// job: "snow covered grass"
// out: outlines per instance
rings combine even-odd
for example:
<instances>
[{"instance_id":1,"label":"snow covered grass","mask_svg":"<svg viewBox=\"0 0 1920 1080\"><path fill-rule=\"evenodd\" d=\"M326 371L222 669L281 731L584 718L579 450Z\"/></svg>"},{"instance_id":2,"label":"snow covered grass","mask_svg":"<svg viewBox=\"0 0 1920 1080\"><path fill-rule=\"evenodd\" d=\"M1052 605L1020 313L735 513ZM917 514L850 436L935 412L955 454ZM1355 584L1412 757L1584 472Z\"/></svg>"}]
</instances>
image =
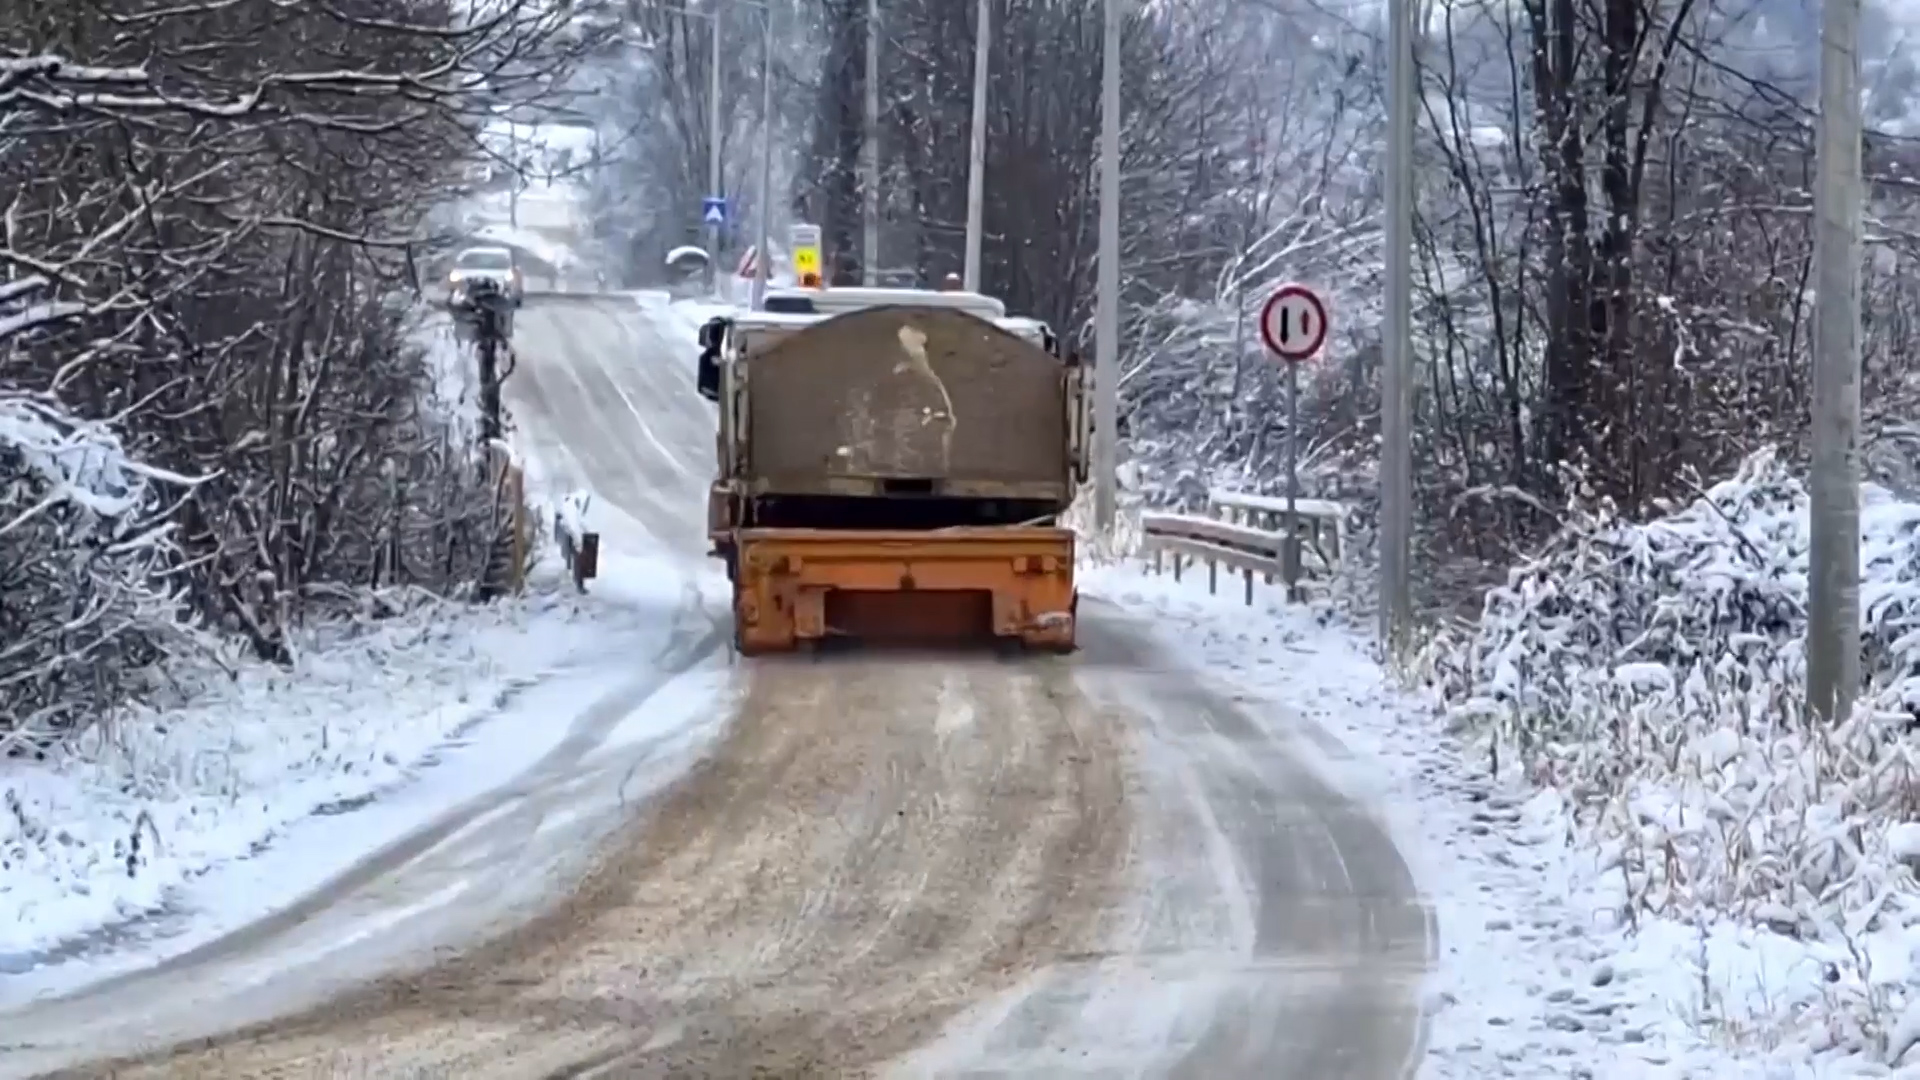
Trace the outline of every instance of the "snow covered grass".
<instances>
[{"instance_id":1,"label":"snow covered grass","mask_svg":"<svg viewBox=\"0 0 1920 1080\"><path fill-rule=\"evenodd\" d=\"M1430 1027L1422 1080L1586 1077L1590 1080L1774 1080L1853 1074L1849 1065L1815 1054L1817 1043L1783 1034L1776 1019L1801 1004L1811 1016L1863 990L1828 964L1851 962L1844 948L1817 948L1742 926L1651 915L1628 920L1607 890L1606 878L1559 792L1534 788L1518 775L1489 777L1473 747L1435 725L1430 701L1399 688L1374 659L1370 645L1326 605L1288 606L1277 588L1260 588L1250 610L1235 590L1209 597L1203 576L1177 583L1124 564L1085 570L1081 589L1152 621L1165 648L1218 681L1333 781L1385 819L1436 914L1440 952L1425 994ZM1877 963L1905 968L1905 955L1891 939L1875 951Z\"/></svg>"},{"instance_id":2,"label":"snow covered grass","mask_svg":"<svg viewBox=\"0 0 1920 1080\"><path fill-rule=\"evenodd\" d=\"M634 650L637 639L651 633L646 609L598 607L542 595L477 610L396 594L369 602L357 617L308 626L297 638L295 664L285 668L250 660L236 649L212 662L181 662L167 670L171 688L37 760L0 761L5 794L0 811L0 970L17 970L83 950L89 938L138 936L140 920L166 913L183 887L213 869L258 853L294 824L314 814L345 811L411 780L443 746L561 667Z\"/></svg>"},{"instance_id":3,"label":"snow covered grass","mask_svg":"<svg viewBox=\"0 0 1920 1080\"><path fill-rule=\"evenodd\" d=\"M1584 859L1578 870L1604 924L1640 930L1632 954L1667 958L1691 941L1704 986L1691 1003L1696 1023L1715 1038L1750 1054L1784 1055L1824 1069L1900 1060L1915 1036L1920 996L1920 906L1912 866L1920 852L1920 764L1911 734L1920 697L1920 508L1869 485L1863 493L1862 610L1868 694L1853 718L1817 727L1804 715L1807 500L1801 484L1771 453L1760 453L1688 506L1647 524L1586 516L1489 596L1474 632L1439 636L1422 663L1453 730L1473 742L1488 768L1535 784L1555 804Z\"/></svg>"}]
</instances>

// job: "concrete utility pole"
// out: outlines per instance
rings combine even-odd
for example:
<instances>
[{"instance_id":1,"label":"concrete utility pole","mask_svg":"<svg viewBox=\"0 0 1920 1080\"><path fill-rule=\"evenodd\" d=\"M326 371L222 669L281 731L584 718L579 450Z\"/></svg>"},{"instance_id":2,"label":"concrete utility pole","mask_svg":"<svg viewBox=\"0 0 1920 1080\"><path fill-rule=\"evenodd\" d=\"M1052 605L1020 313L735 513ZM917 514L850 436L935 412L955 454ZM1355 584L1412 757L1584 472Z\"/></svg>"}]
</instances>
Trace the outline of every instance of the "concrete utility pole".
<instances>
[{"instance_id":1,"label":"concrete utility pole","mask_svg":"<svg viewBox=\"0 0 1920 1080\"><path fill-rule=\"evenodd\" d=\"M1104 0L1104 20L1100 162L1100 204L1097 285L1095 388L1095 521L1102 535L1111 536L1117 509L1117 386L1119 379L1119 320L1120 68L1121 14L1118 0Z\"/></svg>"},{"instance_id":2,"label":"concrete utility pole","mask_svg":"<svg viewBox=\"0 0 1920 1080\"><path fill-rule=\"evenodd\" d=\"M878 285L880 155L879 150L879 23L878 0L867 0L865 64L865 131L862 148L863 162L863 229L862 284L870 288Z\"/></svg>"},{"instance_id":3,"label":"concrete utility pole","mask_svg":"<svg viewBox=\"0 0 1920 1080\"><path fill-rule=\"evenodd\" d=\"M709 87L709 196L716 198L724 198L722 171L721 41L722 21L720 0L711 0L710 74ZM717 290L722 226L716 223L708 226L708 279L709 291Z\"/></svg>"},{"instance_id":4,"label":"concrete utility pole","mask_svg":"<svg viewBox=\"0 0 1920 1080\"><path fill-rule=\"evenodd\" d=\"M509 222L511 227L518 228L518 205L520 193L523 183L517 133L517 122L512 118L512 114L508 113L509 164L511 168L509 198Z\"/></svg>"},{"instance_id":5,"label":"concrete utility pole","mask_svg":"<svg viewBox=\"0 0 1920 1080\"><path fill-rule=\"evenodd\" d=\"M974 64L966 233L963 284L965 289L978 292L981 287L981 260L983 228L984 179L990 46L990 0L978 0Z\"/></svg>"},{"instance_id":6,"label":"concrete utility pole","mask_svg":"<svg viewBox=\"0 0 1920 1080\"><path fill-rule=\"evenodd\" d=\"M1861 0L1823 0L1822 50L1817 141L1817 183L1815 195L1815 300L1813 354L1812 453L1810 476L1809 622L1807 644L1808 709L1814 717L1833 722L1848 720L1861 682L1859 583L1860 270L1862 222L1860 67L1859 50Z\"/></svg>"},{"instance_id":7,"label":"concrete utility pole","mask_svg":"<svg viewBox=\"0 0 1920 1080\"><path fill-rule=\"evenodd\" d=\"M1385 157L1385 312L1381 393L1381 558L1379 592L1379 633L1390 657L1402 657L1412 641L1411 560L1412 503L1411 406L1413 373L1411 329L1414 85L1412 0L1389 0L1387 88L1389 99L1388 147Z\"/></svg>"},{"instance_id":8,"label":"concrete utility pole","mask_svg":"<svg viewBox=\"0 0 1920 1080\"><path fill-rule=\"evenodd\" d=\"M760 206L757 243L755 249L755 269L750 306L755 310L763 309L769 279L770 253L773 208L772 163L774 152L774 133L771 76L773 44L773 7L769 4L762 8L763 22L763 50L761 80L762 149L758 199Z\"/></svg>"}]
</instances>

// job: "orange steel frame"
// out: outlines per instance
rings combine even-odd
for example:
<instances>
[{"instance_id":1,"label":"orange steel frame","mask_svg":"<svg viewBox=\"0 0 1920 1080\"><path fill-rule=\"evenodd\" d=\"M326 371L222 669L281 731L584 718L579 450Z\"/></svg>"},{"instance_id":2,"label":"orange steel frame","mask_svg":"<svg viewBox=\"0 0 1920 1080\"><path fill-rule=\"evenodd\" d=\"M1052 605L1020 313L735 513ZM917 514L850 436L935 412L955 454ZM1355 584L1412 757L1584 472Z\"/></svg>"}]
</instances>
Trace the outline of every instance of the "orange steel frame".
<instances>
[{"instance_id":1,"label":"orange steel frame","mask_svg":"<svg viewBox=\"0 0 1920 1080\"><path fill-rule=\"evenodd\" d=\"M1075 646L1074 533L1064 528L980 527L919 531L850 531L799 529L747 529L714 535L718 545L734 551L734 590L737 644L744 654L786 652L848 630L829 625L830 606L846 612L864 607L868 626L854 636L870 640L889 636L888 620L897 620L899 629L959 619L988 625L938 627L941 638L990 636L1047 651L1071 651ZM940 602L978 596L977 606Z\"/></svg>"}]
</instances>

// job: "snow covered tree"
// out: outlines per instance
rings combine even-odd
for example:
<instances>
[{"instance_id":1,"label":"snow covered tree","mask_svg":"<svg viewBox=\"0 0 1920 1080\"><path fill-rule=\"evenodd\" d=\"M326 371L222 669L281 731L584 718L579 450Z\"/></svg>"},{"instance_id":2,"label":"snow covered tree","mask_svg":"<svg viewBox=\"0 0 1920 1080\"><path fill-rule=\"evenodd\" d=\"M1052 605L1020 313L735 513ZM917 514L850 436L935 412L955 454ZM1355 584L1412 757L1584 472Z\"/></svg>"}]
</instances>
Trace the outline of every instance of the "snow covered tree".
<instances>
[{"instance_id":1,"label":"snow covered tree","mask_svg":"<svg viewBox=\"0 0 1920 1080\"><path fill-rule=\"evenodd\" d=\"M409 4L404 20L378 0L291 6L267 0L227 0L156 7L133 0L83 4L19 0L0 29L0 415L0 543L9 544L0 666L0 730L60 731L115 701L121 675L158 656L176 615L244 636L262 657L285 658L287 632L307 608L344 588L406 584L448 593L470 587L484 570L494 495L465 446L417 406L427 369L405 335L407 282L427 216L480 149L476 134L495 103L539 92L589 43L568 26L569 10L514 0L467 6Z\"/></svg>"},{"instance_id":2,"label":"snow covered tree","mask_svg":"<svg viewBox=\"0 0 1920 1080\"><path fill-rule=\"evenodd\" d=\"M666 255L682 245L708 246L700 208L709 191L709 90L713 18L718 17L721 36L721 191L730 203L730 219L715 257L730 269L732 256L754 242L757 230L760 166L765 141L761 113L762 19L768 16L760 4L685 5L674 0L628 0L622 7L620 34L597 55L586 78L601 89L589 106L605 136L604 162L588 178L599 242L617 274L630 285L662 282ZM788 157L807 97L793 92L813 78L814 0L768 0L777 33L773 56L774 107L772 148L777 192L787 191L791 169Z\"/></svg>"}]
</instances>

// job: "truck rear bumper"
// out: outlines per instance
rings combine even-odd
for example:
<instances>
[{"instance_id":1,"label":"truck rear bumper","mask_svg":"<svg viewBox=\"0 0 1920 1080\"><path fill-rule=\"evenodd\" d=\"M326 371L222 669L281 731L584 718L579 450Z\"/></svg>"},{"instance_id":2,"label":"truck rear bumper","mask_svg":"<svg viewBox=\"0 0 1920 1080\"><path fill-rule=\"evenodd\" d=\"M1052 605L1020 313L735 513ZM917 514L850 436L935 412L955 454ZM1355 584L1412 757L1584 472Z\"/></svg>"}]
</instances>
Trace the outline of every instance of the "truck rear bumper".
<instances>
[{"instance_id":1,"label":"truck rear bumper","mask_svg":"<svg viewBox=\"0 0 1920 1080\"><path fill-rule=\"evenodd\" d=\"M944 643L991 638L1051 651L1070 651L1075 644L1074 534L1067 529L985 527L918 531L751 529L714 535L717 550L729 552L733 573L737 643L744 654L783 652L823 638L848 637L871 643Z\"/></svg>"}]
</instances>

